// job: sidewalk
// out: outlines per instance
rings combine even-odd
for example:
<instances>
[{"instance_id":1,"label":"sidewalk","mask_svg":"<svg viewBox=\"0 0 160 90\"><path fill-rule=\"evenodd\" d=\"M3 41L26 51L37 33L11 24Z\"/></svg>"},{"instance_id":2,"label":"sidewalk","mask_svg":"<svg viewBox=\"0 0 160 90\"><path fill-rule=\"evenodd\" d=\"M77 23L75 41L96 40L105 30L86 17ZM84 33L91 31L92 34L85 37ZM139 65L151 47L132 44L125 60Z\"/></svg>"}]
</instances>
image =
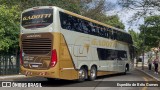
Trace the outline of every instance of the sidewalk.
<instances>
[{"instance_id":1,"label":"sidewalk","mask_svg":"<svg viewBox=\"0 0 160 90\"><path fill-rule=\"evenodd\" d=\"M147 66L144 66L144 70L142 70L142 67L134 67L138 70L141 71L150 76L158 81L160 81L160 72L157 74L154 73L154 68L151 69L153 70L149 70Z\"/></svg>"},{"instance_id":2,"label":"sidewalk","mask_svg":"<svg viewBox=\"0 0 160 90\"><path fill-rule=\"evenodd\" d=\"M20 78L27 77L24 75L19 74L15 75L7 75L1 76L0 74L0 81L6 79L7 79Z\"/></svg>"}]
</instances>

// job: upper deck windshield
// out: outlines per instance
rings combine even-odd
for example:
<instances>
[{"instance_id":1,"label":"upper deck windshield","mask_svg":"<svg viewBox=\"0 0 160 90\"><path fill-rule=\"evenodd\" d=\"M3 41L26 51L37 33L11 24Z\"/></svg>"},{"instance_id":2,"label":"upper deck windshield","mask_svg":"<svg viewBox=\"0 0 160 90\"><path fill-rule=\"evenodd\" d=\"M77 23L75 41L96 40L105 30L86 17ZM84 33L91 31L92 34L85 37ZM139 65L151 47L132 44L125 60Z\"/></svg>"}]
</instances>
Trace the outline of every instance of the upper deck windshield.
<instances>
[{"instance_id":1,"label":"upper deck windshield","mask_svg":"<svg viewBox=\"0 0 160 90\"><path fill-rule=\"evenodd\" d=\"M22 13L22 20L21 18L22 22L22 27L27 28L25 29L38 28L42 28L47 26L51 24L52 22L53 24L53 9L36 9L38 10L34 10Z\"/></svg>"}]
</instances>

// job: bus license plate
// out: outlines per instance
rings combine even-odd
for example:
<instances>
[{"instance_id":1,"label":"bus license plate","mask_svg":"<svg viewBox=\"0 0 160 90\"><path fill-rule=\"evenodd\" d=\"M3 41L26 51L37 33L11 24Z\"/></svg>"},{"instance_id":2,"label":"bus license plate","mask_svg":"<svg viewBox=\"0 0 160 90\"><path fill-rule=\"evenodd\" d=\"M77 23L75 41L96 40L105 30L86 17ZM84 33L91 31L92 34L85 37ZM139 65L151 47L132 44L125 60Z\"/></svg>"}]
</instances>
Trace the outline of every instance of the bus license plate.
<instances>
[{"instance_id":1,"label":"bus license plate","mask_svg":"<svg viewBox=\"0 0 160 90\"><path fill-rule=\"evenodd\" d=\"M37 65L32 65L32 67L37 68L39 66Z\"/></svg>"}]
</instances>

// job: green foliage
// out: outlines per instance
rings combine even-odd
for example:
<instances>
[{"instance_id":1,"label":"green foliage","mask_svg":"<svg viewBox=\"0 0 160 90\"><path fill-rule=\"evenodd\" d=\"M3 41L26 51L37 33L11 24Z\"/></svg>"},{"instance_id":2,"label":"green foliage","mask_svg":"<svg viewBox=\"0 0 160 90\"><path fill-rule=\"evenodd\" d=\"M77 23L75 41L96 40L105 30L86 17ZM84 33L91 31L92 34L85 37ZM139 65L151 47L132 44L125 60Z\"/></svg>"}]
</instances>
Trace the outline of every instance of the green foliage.
<instances>
[{"instance_id":1,"label":"green foliage","mask_svg":"<svg viewBox=\"0 0 160 90\"><path fill-rule=\"evenodd\" d=\"M7 6L11 6L18 5L20 10L21 11L22 11L29 8L39 6L57 6L61 8L63 8L70 11L77 13L80 13L79 9L80 11L80 0L7 0L7 3L6 0L1 0L0 3L2 3Z\"/></svg>"},{"instance_id":2,"label":"green foliage","mask_svg":"<svg viewBox=\"0 0 160 90\"><path fill-rule=\"evenodd\" d=\"M143 43L143 39L144 38L140 37L140 34L132 30L127 31L131 34L133 42L134 47L136 47L138 57L142 52L143 50L143 45L142 47Z\"/></svg>"},{"instance_id":3,"label":"green foliage","mask_svg":"<svg viewBox=\"0 0 160 90\"><path fill-rule=\"evenodd\" d=\"M124 30L125 27L123 23L120 21L118 16L117 15L109 16L104 15L106 14L100 13L96 13L98 14L91 15L87 14L87 17L91 18L95 20L99 21L112 26L115 27L119 28L120 29ZM90 14L91 14L91 13L90 12Z\"/></svg>"},{"instance_id":4,"label":"green foliage","mask_svg":"<svg viewBox=\"0 0 160 90\"><path fill-rule=\"evenodd\" d=\"M160 44L160 16L149 16L151 17L147 17L145 20L145 24L140 26L140 30L141 32L140 33L142 38L143 36L145 39L145 45L149 46L150 47L158 47Z\"/></svg>"},{"instance_id":5,"label":"green foliage","mask_svg":"<svg viewBox=\"0 0 160 90\"><path fill-rule=\"evenodd\" d=\"M48 0L48 4L46 5L57 6L64 9L74 12L80 14L80 0ZM45 1L43 0L42 0L40 1Z\"/></svg>"},{"instance_id":6,"label":"green foliage","mask_svg":"<svg viewBox=\"0 0 160 90\"><path fill-rule=\"evenodd\" d=\"M119 28L124 30L125 27L123 23L120 21L118 16L116 15L112 16L110 16L106 17L105 22L106 24Z\"/></svg>"},{"instance_id":7,"label":"green foliage","mask_svg":"<svg viewBox=\"0 0 160 90\"><path fill-rule=\"evenodd\" d=\"M19 12L17 12L17 8L19 7L15 6L12 6L14 7L8 8L8 7L4 5L0 5L0 51L7 52L10 50L8 49L14 48L18 48L18 41L19 25Z\"/></svg>"}]
</instances>

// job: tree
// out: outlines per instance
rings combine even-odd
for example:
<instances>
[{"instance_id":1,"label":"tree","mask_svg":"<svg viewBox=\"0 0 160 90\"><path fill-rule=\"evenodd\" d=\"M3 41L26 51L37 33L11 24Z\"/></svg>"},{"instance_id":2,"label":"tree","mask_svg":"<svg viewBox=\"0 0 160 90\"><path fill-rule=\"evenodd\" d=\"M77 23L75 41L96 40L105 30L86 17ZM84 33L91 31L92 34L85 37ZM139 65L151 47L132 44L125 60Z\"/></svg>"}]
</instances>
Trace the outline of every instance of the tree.
<instances>
[{"instance_id":1,"label":"tree","mask_svg":"<svg viewBox=\"0 0 160 90\"><path fill-rule=\"evenodd\" d=\"M145 17L149 15L155 15L156 12L157 14L157 10L159 13L160 9L160 0L118 0L118 4L124 8L127 9L132 10L130 9L138 11L134 14L133 19L133 20L138 19L142 17Z\"/></svg>"},{"instance_id":2,"label":"tree","mask_svg":"<svg viewBox=\"0 0 160 90\"><path fill-rule=\"evenodd\" d=\"M20 11L22 11L26 9L38 6L57 6L61 8L65 8L65 9L76 13L80 13L79 9L80 7L79 2L80 4L79 0L6 0L8 1L4 0L1 0L0 3L4 3L2 4L8 6L12 6L16 5L19 6Z\"/></svg>"},{"instance_id":3,"label":"tree","mask_svg":"<svg viewBox=\"0 0 160 90\"><path fill-rule=\"evenodd\" d=\"M104 22L109 25L119 28L124 30L125 26L124 25L119 19L118 15L115 15L111 16L107 16L107 18L103 20L106 20Z\"/></svg>"},{"instance_id":4,"label":"tree","mask_svg":"<svg viewBox=\"0 0 160 90\"><path fill-rule=\"evenodd\" d=\"M107 11L114 9L114 4L112 4L112 3L105 0L89 0L91 1L86 3L84 2L82 7L81 12L82 15L93 19L104 23L118 28L123 29L125 28L124 24L120 21L118 15L108 16L106 14Z\"/></svg>"},{"instance_id":5,"label":"tree","mask_svg":"<svg viewBox=\"0 0 160 90\"><path fill-rule=\"evenodd\" d=\"M133 42L133 46L136 47L138 57L139 56L143 53L143 48L142 47L143 43L143 39L140 35L140 33L138 33L133 30L132 30L127 31L131 34Z\"/></svg>"},{"instance_id":6,"label":"tree","mask_svg":"<svg viewBox=\"0 0 160 90\"><path fill-rule=\"evenodd\" d=\"M135 7L138 7L143 8L141 7L146 8L150 9L151 7L156 9L159 10L160 10L160 1L158 0L119 0L119 4L123 5L124 7L128 7L132 9Z\"/></svg>"},{"instance_id":7,"label":"tree","mask_svg":"<svg viewBox=\"0 0 160 90\"><path fill-rule=\"evenodd\" d=\"M145 38L145 45L146 45L150 47L160 47L160 16L156 16L158 15L154 16L150 16L145 19L145 21L144 25L141 25L140 28L140 32L141 36Z\"/></svg>"},{"instance_id":8,"label":"tree","mask_svg":"<svg viewBox=\"0 0 160 90\"><path fill-rule=\"evenodd\" d=\"M18 8L17 10L18 7L16 6L12 6L14 7L8 8L8 7L4 5L0 5L0 51L3 52L9 52L12 48L17 49L18 47L18 42L19 26L19 22L20 18L19 20L20 16L18 15L20 15L18 11L17 13Z\"/></svg>"}]
</instances>

